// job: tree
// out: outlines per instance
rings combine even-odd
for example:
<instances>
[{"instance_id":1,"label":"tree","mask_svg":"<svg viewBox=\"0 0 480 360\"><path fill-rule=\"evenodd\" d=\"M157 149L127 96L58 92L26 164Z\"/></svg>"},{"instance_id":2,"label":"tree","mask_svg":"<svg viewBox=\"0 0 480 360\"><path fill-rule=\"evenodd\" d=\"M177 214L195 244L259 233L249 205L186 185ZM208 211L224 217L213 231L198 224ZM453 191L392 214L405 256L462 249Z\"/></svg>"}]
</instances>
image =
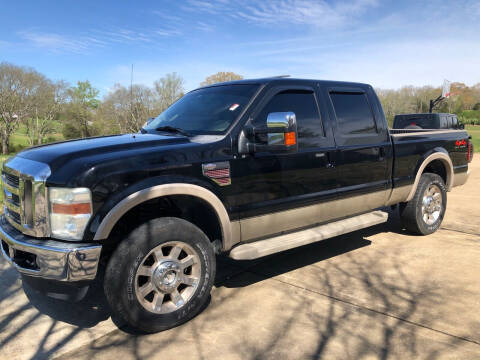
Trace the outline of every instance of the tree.
<instances>
[{"instance_id":1,"label":"tree","mask_svg":"<svg viewBox=\"0 0 480 360\"><path fill-rule=\"evenodd\" d=\"M221 82L224 82L238 80L242 80L244 76L231 72L216 72L218 73L209 76L199 85L204 86L209 85Z\"/></svg>"},{"instance_id":2,"label":"tree","mask_svg":"<svg viewBox=\"0 0 480 360\"><path fill-rule=\"evenodd\" d=\"M184 79L175 73L170 73L154 82L154 89L143 85L134 84L128 88L116 83L111 92L105 96L101 105L96 112L97 117L96 122L104 129L108 129L108 133L117 133L138 132L141 127L148 118L156 116L185 94L184 93Z\"/></svg>"},{"instance_id":3,"label":"tree","mask_svg":"<svg viewBox=\"0 0 480 360\"><path fill-rule=\"evenodd\" d=\"M184 82L183 78L178 75L174 72L175 73L170 73L159 79L154 82L154 86L158 97L157 103L158 113L162 112L177 100L184 95Z\"/></svg>"},{"instance_id":4,"label":"tree","mask_svg":"<svg viewBox=\"0 0 480 360\"><path fill-rule=\"evenodd\" d=\"M421 113L428 112L430 99L435 99L442 93L442 89L438 87L425 86L421 87L406 86L396 90L391 90L377 89L376 91L382 104L386 116L391 126L395 114L408 113ZM471 112L480 109L480 83L470 87L462 83L456 82L451 83L451 96L440 103L433 111L438 112L455 113L466 123L476 123L477 115Z\"/></svg>"},{"instance_id":5,"label":"tree","mask_svg":"<svg viewBox=\"0 0 480 360\"><path fill-rule=\"evenodd\" d=\"M31 112L34 103L30 101L40 89L45 77L32 69L17 66L7 63L0 63L0 135L3 154L9 154L10 138L12 134L18 127L19 122L27 117Z\"/></svg>"},{"instance_id":6,"label":"tree","mask_svg":"<svg viewBox=\"0 0 480 360\"><path fill-rule=\"evenodd\" d=\"M143 85L133 85L132 87L126 88L119 84L116 84L113 89L104 99L98 113L99 117L99 121L103 121L104 128L112 129L111 133L117 133L138 132L140 128L145 122L150 117L157 115L156 108L156 104L157 100L153 90Z\"/></svg>"},{"instance_id":7,"label":"tree","mask_svg":"<svg viewBox=\"0 0 480 360\"><path fill-rule=\"evenodd\" d=\"M24 120L30 145L42 144L46 136L54 132L55 131L54 120L59 117L65 103L67 96L68 85L65 82L61 81L55 83L45 78L43 78L36 94L30 97L32 104L31 114Z\"/></svg>"},{"instance_id":8,"label":"tree","mask_svg":"<svg viewBox=\"0 0 480 360\"><path fill-rule=\"evenodd\" d=\"M87 137L92 136L94 131L93 122L95 115L94 111L98 108L100 102L97 98L99 91L92 86L88 80L86 82L78 81L76 86L70 88L67 93L69 98L68 104L66 108L66 122L64 125L63 133L66 138L79 137Z\"/></svg>"}]
</instances>

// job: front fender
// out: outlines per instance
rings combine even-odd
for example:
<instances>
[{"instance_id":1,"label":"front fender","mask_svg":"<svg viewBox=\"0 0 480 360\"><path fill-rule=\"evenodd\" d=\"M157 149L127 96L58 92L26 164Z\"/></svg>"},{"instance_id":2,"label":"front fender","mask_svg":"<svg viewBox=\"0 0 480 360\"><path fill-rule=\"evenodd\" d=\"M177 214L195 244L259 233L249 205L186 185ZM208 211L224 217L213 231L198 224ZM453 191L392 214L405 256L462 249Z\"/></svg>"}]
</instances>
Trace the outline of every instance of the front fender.
<instances>
[{"instance_id":1,"label":"front fender","mask_svg":"<svg viewBox=\"0 0 480 360\"><path fill-rule=\"evenodd\" d=\"M92 240L100 240L107 239L113 227L123 214L135 206L145 201L163 196L172 195L186 195L198 197L209 204L215 212L221 225L224 245L232 241L231 228L230 219L227 212L224 201L212 185L207 182L195 178L180 176L170 176L166 175L143 180L132 185L120 192L111 195L95 213L90 222L85 235L85 239Z\"/></svg>"},{"instance_id":2,"label":"front fender","mask_svg":"<svg viewBox=\"0 0 480 360\"><path fill-rule=\"evenodd\" d=\"M124 214L134 207L146 201L164 196L175 195L187 195L197 197L208 203L214 210L221 225L223 243L223 247L229 249L232 244L232 233L230 221L228 214L223 204L215 194L203 187L196 185L184 183L172 183L168 184L158 185L138 191L130 195L121 201L111 209L101 222L95 235L94 240L99 240L106 239L117 222Z\"/></svg>"}]
</instances>

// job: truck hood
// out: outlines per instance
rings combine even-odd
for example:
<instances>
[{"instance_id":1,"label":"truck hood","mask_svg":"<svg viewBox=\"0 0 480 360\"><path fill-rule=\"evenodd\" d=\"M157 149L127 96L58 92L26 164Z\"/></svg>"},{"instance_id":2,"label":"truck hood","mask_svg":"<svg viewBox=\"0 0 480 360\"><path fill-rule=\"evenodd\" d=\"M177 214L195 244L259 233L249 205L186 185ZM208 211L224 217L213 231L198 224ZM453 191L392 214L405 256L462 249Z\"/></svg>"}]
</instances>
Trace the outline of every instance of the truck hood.
<instances>
[{"instance_id":1,"label":"truck hood","mask_svg":"<svg viewBox=\"0 0 480 360\"><path fill-rule=\"evenodd\" d=\"M82 158L86 160L111 153L116 153L120 154L125 151L140 150L153 147L175 145L175 144L190 143L188 137L174 135L170 136L166 135L148 134L128 134L124 135L105 136L75 140L56 143L34 147L21 152L17 156L44 163L50 166L52 172L66 163Z\"/></svg>"}]
</instances>

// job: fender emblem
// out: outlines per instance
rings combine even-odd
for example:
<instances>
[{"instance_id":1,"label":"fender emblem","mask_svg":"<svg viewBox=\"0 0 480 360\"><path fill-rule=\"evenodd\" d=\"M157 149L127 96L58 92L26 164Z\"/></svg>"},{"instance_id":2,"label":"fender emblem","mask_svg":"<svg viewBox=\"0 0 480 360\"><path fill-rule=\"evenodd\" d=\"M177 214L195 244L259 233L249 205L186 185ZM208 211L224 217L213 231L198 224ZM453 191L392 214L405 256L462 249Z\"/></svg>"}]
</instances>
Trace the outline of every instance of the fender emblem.
<instances>
[{"instance_id":1,"label":"fender emblem","mask_svg":"<svg viewBox=\"0 0 480 360\"><path fill-rule=\"evenodd\" d=\"M231 185L230 167L230 163L227 161L225 162L212 163L202 164L202 172L204 176L210 179L220 186L224 186Z\"/></svg>"}]
</instances>

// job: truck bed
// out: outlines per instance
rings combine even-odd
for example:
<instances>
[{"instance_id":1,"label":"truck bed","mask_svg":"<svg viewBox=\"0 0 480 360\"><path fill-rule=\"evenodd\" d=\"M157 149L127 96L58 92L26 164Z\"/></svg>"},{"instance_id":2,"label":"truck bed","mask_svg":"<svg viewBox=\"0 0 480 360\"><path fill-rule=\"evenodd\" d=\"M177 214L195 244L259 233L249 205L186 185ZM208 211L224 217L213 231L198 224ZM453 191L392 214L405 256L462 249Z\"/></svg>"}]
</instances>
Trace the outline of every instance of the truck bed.
<instances>
[{"instance_id":1,"label":"truck bed","mask_svg":"<svg viewBox=\"0 0 480 360\"><path fill-rule=\"evenodd\" d=\"M452 163L454 175L468 171L468 165L466 157L467 149L465 145L457 145L457 140L468 140L469 136L466 130L432 129L391 129L389 130L392 141L394 157L392 173L393 187L396 188L412 184L418 168L426 156L434 152L439 152L448 153Z\"/></svg>"}]
</instances>

